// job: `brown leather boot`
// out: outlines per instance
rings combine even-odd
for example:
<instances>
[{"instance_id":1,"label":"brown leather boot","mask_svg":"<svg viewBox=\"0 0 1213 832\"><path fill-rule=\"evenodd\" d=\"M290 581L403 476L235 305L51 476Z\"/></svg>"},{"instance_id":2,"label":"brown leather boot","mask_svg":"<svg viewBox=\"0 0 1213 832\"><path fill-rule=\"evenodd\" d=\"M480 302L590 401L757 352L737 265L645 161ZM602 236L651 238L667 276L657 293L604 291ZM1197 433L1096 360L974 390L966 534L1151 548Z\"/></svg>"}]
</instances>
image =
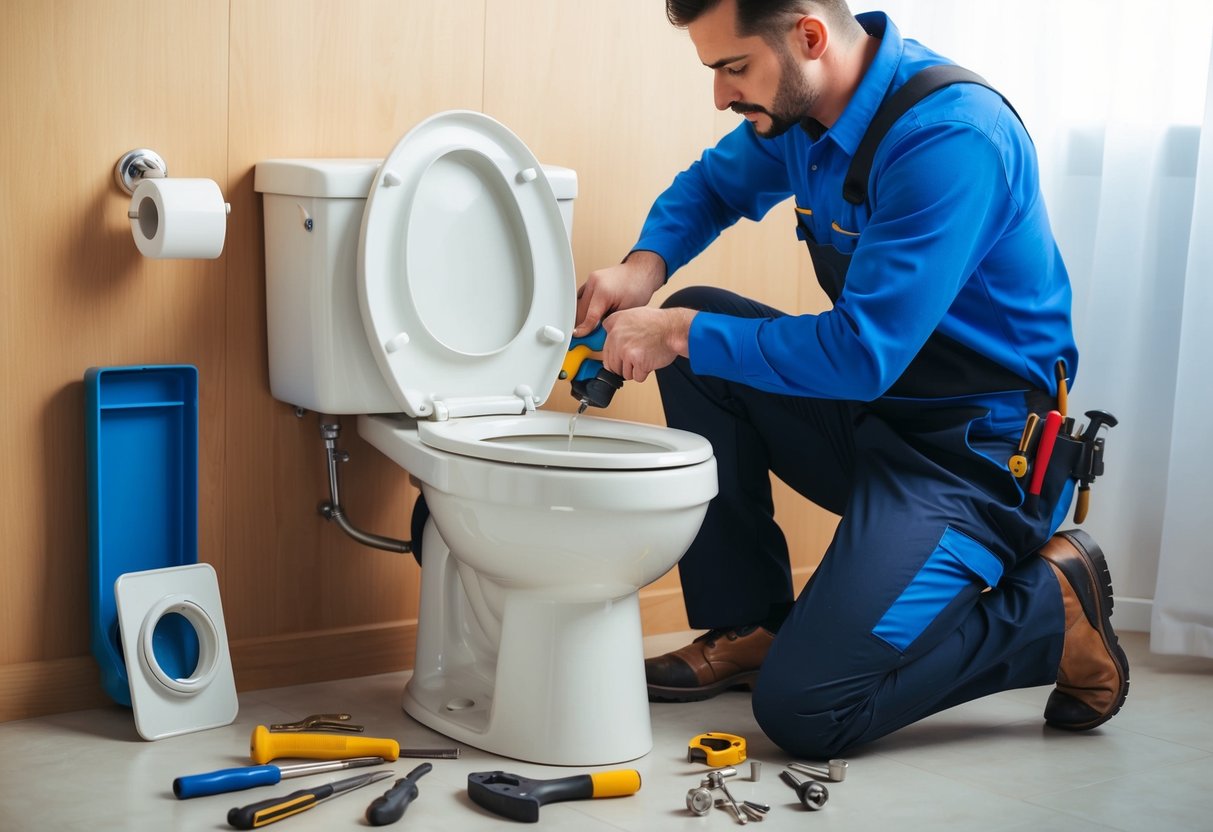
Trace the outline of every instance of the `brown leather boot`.
<instances>
[{"instance_id":1,"label":"brown leather boot","mask_svg":"<svg viewBox=\"0 0 1213 832\"><path fill-rule=\"evenodd\" d=\"M1104 723L1117 713L1124 703L1129 685L1128 661L1110 624L1113 602L1113 593L1107 564L1103 553L1090 536L1078 529L1055 534L1040 552L1053 568L1060 585L1065 614L1065 637L1055 690L1050 694L1044 713L1046 723L1057 728L1075 731L1088 730Z\"/></svg>"},{"instance_id":2,"label":"brown leather boot","mask_svg":"<svg viewBox=\"0 0 1213 832\"><path fill-rule=\"evenodd\" d=\"M644 661L650 701L671 701L682 702L704 700L736 686L752 689L763 660L775 636L757 624L731 630L711 630L681 649Z\"/></svg>"}]
</instances>

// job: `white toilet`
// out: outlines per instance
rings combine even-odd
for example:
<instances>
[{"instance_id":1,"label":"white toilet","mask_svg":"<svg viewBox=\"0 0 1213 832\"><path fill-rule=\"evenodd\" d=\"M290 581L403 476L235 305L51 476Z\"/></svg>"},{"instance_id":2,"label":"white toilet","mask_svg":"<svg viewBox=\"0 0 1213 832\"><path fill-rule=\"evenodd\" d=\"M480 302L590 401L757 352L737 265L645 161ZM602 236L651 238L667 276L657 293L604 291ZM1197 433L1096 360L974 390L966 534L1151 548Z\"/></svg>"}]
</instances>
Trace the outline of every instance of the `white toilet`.
<instances>
[{"instance_id":1,"label":"white toilet","mask_svg":"<svg viewBox=\"0 0 1213 832\"><path fill-rule=\"evenodd\" d=\"M637 592L672 567L690 544L717 489L715 459L705 438L679 430L582 415L570 445L570 414L537 410L551 393L569 346L575 313L575 278L568 236L577 181L572 171L542 167L519 139L501 124L477 112L455 111L436 115L410 130L385 160L269 160L256 165L255 189L264 194L270 381L274 397L323 414L359 414L359 434L408 471L420 486L431 512L422 540L423 566L415 671L405 691L404 709L418 721L459 741L505 756L546 764L599 765L635 759L652 749Z\"/></svg>"}]
</instances>

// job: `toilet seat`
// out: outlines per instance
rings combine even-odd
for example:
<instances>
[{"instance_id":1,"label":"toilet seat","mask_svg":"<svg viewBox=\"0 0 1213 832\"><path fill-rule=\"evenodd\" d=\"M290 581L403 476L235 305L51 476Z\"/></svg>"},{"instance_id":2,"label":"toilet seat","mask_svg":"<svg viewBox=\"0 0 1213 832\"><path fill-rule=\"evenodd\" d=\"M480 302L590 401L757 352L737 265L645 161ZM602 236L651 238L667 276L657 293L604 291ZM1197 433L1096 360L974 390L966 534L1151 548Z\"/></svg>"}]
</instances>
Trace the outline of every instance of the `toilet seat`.
<instances>
[{"instance_id":1,"label":"toilet seat","mask_svg":"<svg viewBox=\"0 0 1213 832\"><path fill-rule=\"evenodd\" d=\"M423 421L417 424L418 438L427 446L454 454L514 464L604 470L637 470L682 467L701 463L712 457L711 444L700 435L671 428L614 419L579 417L573 443L568 443L570 415L549 410L524 415L466 418L441 422Z\"/></svg>"},{"instance_id":2,"label":"toilet seat","mask_svg":"<svg viewBox=\"0 0 1213 832\"><path fill-rule=\"evenodd\" d=\"M544 403L556 379L569 344L575 311L575 281L570 246L554 193L538 161L512 131L481 113L453 110L425 120L405 135L381 164L367 199L359 239L357 284L363 322L375 360L394 398L409 416L436 420L488 414L518 414Z\"/></svg>"}]
</instances>

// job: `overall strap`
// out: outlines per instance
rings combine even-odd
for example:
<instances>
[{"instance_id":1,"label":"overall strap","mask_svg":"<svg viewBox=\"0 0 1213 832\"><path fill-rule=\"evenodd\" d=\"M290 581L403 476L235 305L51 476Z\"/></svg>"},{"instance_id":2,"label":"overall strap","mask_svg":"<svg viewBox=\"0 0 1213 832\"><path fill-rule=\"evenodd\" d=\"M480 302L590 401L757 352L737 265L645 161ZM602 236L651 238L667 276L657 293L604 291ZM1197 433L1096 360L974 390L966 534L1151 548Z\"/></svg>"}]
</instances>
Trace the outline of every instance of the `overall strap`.
<instances>
[{"instance_id":1,"label":"overall strap","mask_svg":"<svg viewBox=\"0 0 1213 832\"><path fill-rule=\"evenodd\" d=\"M881 141L897 121L918 102L939 89L959 83L970 83L985 87L1001 96L1009 109L1019 118L1018 114L1009 102L980 76L964 68L950 64L941 64L927 67L919 71L881 104L859 144L848 171L843 188L843 196L850 204L861 205L866 202L869 177L874 158Z\"/></svg>"}]
</instances>

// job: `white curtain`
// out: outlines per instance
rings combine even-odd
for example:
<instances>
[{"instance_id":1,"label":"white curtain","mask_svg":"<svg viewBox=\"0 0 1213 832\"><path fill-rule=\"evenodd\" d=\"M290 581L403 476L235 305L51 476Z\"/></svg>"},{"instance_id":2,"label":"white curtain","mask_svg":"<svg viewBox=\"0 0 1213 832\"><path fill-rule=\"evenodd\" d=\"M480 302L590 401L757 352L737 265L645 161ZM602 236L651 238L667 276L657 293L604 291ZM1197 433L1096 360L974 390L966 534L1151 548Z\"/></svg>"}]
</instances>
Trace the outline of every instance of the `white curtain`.
<instances>
[{"instance_id":1,"label":"white curtain","mask_svg":"<svg viewBox=\"0 0 1213 832\"><path fill-rule=\"evenodd\" d=\"M1037 146L1045 198L1074 289L1074 319L1082 359L1070 409L1076 415L1093 408L1110 411L1121 423L1107 435L1107 474L1092 487L1091 511L1085 526L1107 553L1117 597L1115 622L1120 629L1150 630L1153 650L1213 656L1213 440L1213 246L1213 0L1018 0L888 0L882 3L851 2L853 11L884 9L907 38L913 38L984 76L1016 106Z\"/></svg>"}]
</instances>

